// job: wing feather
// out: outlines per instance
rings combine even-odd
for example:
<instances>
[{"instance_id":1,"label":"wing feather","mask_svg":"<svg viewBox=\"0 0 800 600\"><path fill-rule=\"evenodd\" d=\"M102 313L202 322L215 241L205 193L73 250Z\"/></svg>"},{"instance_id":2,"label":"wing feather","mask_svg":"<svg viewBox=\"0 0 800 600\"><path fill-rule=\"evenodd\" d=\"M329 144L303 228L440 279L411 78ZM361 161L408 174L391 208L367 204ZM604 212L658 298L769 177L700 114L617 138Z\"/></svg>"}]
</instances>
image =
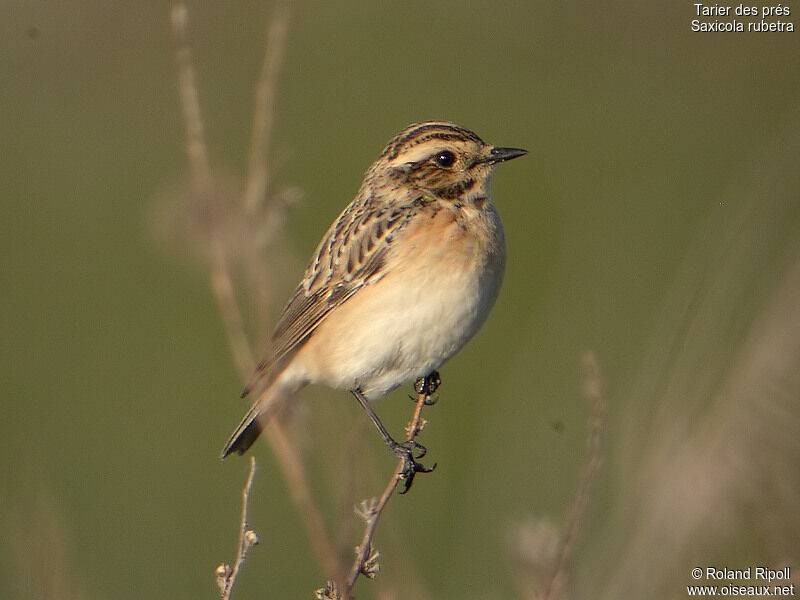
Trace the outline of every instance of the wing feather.
<instances>
[{"instance_id":1,"label":"wing feather","mask_svg":"<svg viewBox=\"0 0 800 600\"><path fill-rule=\"evenodd\" d=\"M343 304L366 286L374 284L382 278L385 261L395 234L407 224L419 211L419 201L410 203L406 206L391 209L374 207L374 199L370 196L359 202L360 196L343 211L320 242L301 281L284 310L273 333L268 357L258 365L256 372L241 395L246 396L258 383L270 368L300 348L332 311Z\"/></svg>"}]
</instances>

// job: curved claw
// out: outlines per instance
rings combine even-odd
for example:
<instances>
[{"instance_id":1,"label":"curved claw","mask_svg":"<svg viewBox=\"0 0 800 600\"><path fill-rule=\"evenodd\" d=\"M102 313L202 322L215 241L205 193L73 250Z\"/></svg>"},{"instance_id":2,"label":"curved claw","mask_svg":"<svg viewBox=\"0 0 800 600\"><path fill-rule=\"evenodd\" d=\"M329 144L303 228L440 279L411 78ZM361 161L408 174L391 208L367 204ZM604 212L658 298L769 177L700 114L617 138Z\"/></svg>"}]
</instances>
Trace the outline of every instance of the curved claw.
<instances>
[{"instance_id":1,"label":"curved claw","mask_svg":"<svg viewBox=\"0 0 800 600\"><path fill-rule=\"evenodd\" d=\"M439 401L439 396L437 395L435 396L426 396L423 402L423 406L432 406ZM415 395L406 395L410 401L416 404L418 401L418 395L414 396Z\"/></svg>"},{"instance_id":2,"label":"curved claw","mask_svg":"<svg viewBox=\"0 0 800 600\"><path fill-rule=\"evenodd\" d=\"M417 443L418 442L413 442L413 446L412 451L415 449L418 453L417 454L416 459L422 459L427 453L427 448L421 444Z\"/></svg>"},{"instance_id":3,"label":"curved claw","mask_svg":"<svg viewBox=\"0 0 800 600\"><path fill-rule=\"evenodd\" d=\"M399 443L392 447L392 452L403 460L403 467L400 473L400 477L404 480L404 484L399 493L404 494L409 490L417 473L428 473L432 471L436 468L436 463L429 469L416 460L422 458L427 453L427 449L422 445L414 441ZM416 449L417 457L413 456Z\"/></svg>"},{"instance_id":4,"label":"curved claw","mask_svg":"<svg viewBox=\"0 0 800 600\"><path fill-rule=\"evenodd\" d=\"M432 467L428 468L412 459L404 461L404 466L400 476L404 481L403 487L399 492L399 494L406 494L412 486L414 478L417 473L429 473L435 470L438 463L434 463Z\"/></svg>"},{"instance_id":5,"label":"curved claw","mask_svg":"<svg viewBox=\"0 0 800 600\"><path fill-rule=\"evenodd\" d=\"M423 404L426 406L431 406L435 405L438 401L440 396L436 395L438 396L426 396L424 400L423 399Z\"/></svg>"}]
</instances>

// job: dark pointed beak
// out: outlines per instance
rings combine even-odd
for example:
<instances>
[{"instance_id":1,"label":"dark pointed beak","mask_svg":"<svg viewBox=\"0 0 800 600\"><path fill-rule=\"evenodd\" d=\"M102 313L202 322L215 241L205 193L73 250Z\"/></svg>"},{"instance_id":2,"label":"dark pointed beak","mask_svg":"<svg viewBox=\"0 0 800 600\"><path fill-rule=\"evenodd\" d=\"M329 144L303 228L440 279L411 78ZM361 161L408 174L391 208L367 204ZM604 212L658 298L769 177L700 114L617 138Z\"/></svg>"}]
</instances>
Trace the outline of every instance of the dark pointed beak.
<instances>
[{"instance_id":1,"label":"dark pointed beak","mask_svg":"<svg viewBox=\"0 0 800 600\"><path fill-rule=\"evenodd\" d=\"M493 147L490 152L489 156L485 158L482 162L486 162L493 164L510 160L524 155L528 153L526 149L499 147Z\"/></svg>"}]
</instances>

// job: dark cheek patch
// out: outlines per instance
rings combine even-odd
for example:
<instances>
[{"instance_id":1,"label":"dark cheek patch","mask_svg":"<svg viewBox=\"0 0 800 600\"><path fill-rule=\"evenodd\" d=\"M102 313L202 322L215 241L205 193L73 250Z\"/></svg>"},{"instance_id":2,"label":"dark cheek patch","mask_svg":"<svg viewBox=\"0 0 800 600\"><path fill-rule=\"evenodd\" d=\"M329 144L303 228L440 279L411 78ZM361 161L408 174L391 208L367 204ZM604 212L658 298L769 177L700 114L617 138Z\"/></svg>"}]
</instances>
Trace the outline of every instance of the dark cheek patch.
<instances>
[{"instance_id":1,"label":"dark cheek patch","mask_svg":"<svg viewBox=\"0 0 800 600\"><path fill-rule=\"evenodd\" d=\"M476 181L472 178L467 180L458 182L451 185L438 188L433 190L435 195L440 198L446 200L455 200L472 189L475 185Z\"/></svg>"}]
</instances>

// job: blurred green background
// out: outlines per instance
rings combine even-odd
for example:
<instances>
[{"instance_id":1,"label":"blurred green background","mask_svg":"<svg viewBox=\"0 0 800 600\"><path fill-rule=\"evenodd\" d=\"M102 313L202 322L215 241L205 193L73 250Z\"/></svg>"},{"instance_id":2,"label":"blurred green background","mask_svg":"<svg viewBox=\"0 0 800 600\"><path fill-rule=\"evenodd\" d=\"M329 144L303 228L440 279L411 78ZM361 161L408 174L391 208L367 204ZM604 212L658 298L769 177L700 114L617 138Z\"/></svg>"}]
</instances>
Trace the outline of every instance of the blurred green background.
<instances>
[{"instance_id":1,"label":"blurred green background","mask_svg":"<svg viewBox=\"0 0 800 600\"><path fill-rule=\"evenodd\" d=\"M590 408L582 393L581 353L590 348L598 358L609 408L604 459L572 557L568 589L574 598L683 598L691 566L800 566L799 473L800 323L797 243L800 236L800 50L798 33L692 34L692 4L614 0L603 3L300 2L293 4L272 146L276 180L303 193L287 220L274 302L283 303L318 239L360 185L361 175L389 138L413 120L448 119L470 128L492 143L528 148L530 155L498 170L492 191L506 226L510 254L505 286L491 318L477 338L442 370L444 385L422 440L439 469L419 479L409 495L392 499L376 538L383 569L377 580L357 583L359 598L536 598L537 564L548 561L578 488ZM0 5L0 125L2 398L0 481L0 598L213 598L215 565L233 558L246 460L218 461L218 451L246 407L205 269L152 232L155 209L188 179L167 3L4 1ZM190 29L211 156L217 171L241 179L246 166L254 84L260 68L271 3L189 3ZM359 539L341 468L348 463L345 431L360 422L371 467L351 473L362 497L379 493L394 464L348 394L313 388L303 395L308 409L297 435L311 467L313 491L347 558ZM325 581L266 444L255 445L259 465L249 519L264 542L247 558L237 597L309 598ZM376 407L399 433L412 409L402 389Z\"/></svg>"}]
</instances>

